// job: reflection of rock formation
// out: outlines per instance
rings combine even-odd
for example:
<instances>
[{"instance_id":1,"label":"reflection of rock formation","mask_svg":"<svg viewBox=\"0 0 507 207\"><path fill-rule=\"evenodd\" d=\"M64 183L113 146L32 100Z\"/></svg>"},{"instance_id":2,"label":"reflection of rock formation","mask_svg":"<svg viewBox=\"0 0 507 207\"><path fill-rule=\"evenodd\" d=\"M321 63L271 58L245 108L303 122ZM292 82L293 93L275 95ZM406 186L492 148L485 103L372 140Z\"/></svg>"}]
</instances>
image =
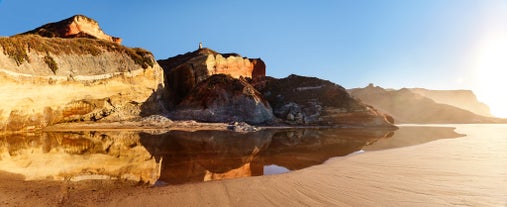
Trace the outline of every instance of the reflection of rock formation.
<instances>
[{"instance_id":1,"label":"reflection of rock formation","mask_svg":"<svg viewBox=\"0 0 507 207\"><path fill-rule=\"evenodd\" d=\"M45 178L78 180L83 178L106 177L124 179L154 183L158 176L158 165L152 157L141 144L137 133L129 132L62 132L60 133L51 133L22 135L18 134L6 136L0 139L0 169L8 172L22 174L28 179L47 179Z\"/></svg>"},{"instance_id":2,"label":"reflection of rock formation","mask_svg":"<svg viewBox=\"0 0 507 207\"><path fill-rule=\"evenodd\" d=\"M361 150L364 146L372 143L381 138L392 136L392 131L384 129L322 129L318 130L312 129L291 129L277 132L273 137L269 148L261 154L264 165L270 165L274 164L292 170L296 170L323 163L331 157L342 156Z\"/></svg>"},{"instance_id":3,"label":"reflection of rock formation","mask_svg":"<svg viewBox=\"0 0 507 207\"><path fill-rule=\"evenodd\" d=\"M162 159L161 175L160 180L172 184L178 184L230 178L263 175L264 166L273 164L285 167L292 170L300 169L319 164L332 157L346 155L359 150L364 146L373 142L380 138L391 136L391 131L379 129L375 130L353 129L291 129L289 130L274 130L243 134L228 132L213 132L209 131L189 132L171 132L161 135L142 134L141 143L158 159Z\"/></svg>"},{"instance_id":4,"label":"reflection of rock formation","mask_svg":"<svg viewBox=\"0 0 507 207\"><path fill-rule=\"evenodd\" d=\"M389 131L378 129L285 129L283 130L265 130L247 133L240 133L229 131L201 131L193 132L173 131L160 135L132 132L55 132L41 134L15 135L0 137L0 170L23 175L28 179L62 179L79 180L89 178L103 179L108 178L117 178L154 183L158 180L171 184L178 184L252 176L263 175L265 166L277 164L293 171L322 163L332 157L345 155L359 150L364 146L384 137L388 137Z\"/></svg>"},{"instance_id":5,"label":"reflection of rock formation","mask_svg":"<svg viewBox=\"0 0 507 207\"><path fill-rule=\"evenodd\" d=\"M141 134L141 142L156 159L161 159L162 166L161 171L160 180L172 184L179 184L183 183L237 177L244 177L254 175L262 175L261 171L262 167L253 162L258 153L266 149L270 143L272 134L268 131L264 131L253 133L243 133L212 131L204 131L190 132L174 131L159 135Z\"/></svg>"}]
</instances>

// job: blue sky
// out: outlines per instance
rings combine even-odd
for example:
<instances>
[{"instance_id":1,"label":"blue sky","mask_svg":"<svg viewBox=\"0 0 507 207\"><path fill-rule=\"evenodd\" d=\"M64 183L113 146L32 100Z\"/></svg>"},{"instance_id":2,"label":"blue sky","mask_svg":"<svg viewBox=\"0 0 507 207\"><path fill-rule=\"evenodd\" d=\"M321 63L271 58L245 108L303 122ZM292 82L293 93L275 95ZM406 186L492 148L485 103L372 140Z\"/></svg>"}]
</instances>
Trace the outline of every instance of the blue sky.
<instances>
[{"instance_id":1,"label":"blue sky","mask_svg":"<svg viewBox=\"0 0 507 207\"><path fill-rule=\"evenodd\" d=\"M261 57L266 63L268 76L284 77L292 73L328 79L347 88L362 87L370 83L389 88L420 87L435 89L474 89L485 102L496 101L486 91L492 89L480 83L506 68L507 64L488 71L488 75L477 75L488 69L481 68L500 64L497 59L483 58L484 54L503 53L504 50L495 47L507 37L507 0L332 0L312 1L308 0L276 1L259 0L255 1L180 1L158 0L136 1L47 0L43 1L30 0L1 0L0 5L0 36L7 36L23 32L47 23L61 20L76 14L83 14L97 20L106 33L123 38L123 44L147 49L153 52L158 60L197 49L199 41L205 46L220 52L234 52L250 57Z\"/></svg>"}]
</instances>

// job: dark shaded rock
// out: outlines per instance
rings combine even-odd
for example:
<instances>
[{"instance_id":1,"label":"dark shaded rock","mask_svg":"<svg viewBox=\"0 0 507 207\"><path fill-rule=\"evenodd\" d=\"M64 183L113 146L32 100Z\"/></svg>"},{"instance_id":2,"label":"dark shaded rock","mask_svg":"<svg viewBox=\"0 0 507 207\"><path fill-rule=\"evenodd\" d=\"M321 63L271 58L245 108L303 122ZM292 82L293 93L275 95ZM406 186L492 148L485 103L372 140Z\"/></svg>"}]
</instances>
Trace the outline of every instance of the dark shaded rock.
<instances>
[{"instance_id":1,"label":"dark shaded rock","mask_svg":"<svg viewBox=\"0 0 507 207\"><path fill-rule=\"evenodd\" d=\"M383 114L351 97L344 88L329 81L324 80L312 77L307 77L291 75L286 78L278 79L268 77L264 80L260 81L255 84L258 89L273 108L274 115L287 123L297 125L348 125L370 127L393 127L393 119L387 115Z\"/></svg>"},{"instance_id":2,"label":"dark shaded rock","mask_svg":"<svg viewBox=\"0 0 507 207\"><path fill-rule=\"evenodd\" d=\"M269 121L273 118L272 110L268 102L266 102L258 91L243 78L236 79L228 75L221 74L214 75L196 85L189 93L169 114L170 119L183 120L193 120L205 122L246 122L252 124L258 124Z\"/></svg>"}]
</instances>

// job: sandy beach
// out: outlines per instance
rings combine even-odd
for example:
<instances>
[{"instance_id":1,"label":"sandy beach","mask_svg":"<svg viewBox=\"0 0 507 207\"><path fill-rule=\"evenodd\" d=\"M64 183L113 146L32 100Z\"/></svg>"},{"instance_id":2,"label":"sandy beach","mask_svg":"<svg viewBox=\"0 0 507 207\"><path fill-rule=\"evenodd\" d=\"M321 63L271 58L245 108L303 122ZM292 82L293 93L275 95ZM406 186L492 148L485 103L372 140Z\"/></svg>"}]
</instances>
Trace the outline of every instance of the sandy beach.
<instances>
[{"instance_id":1,"label":"sandy beach","mask_svg":"<svg viewBox=\"0 0 507 207\"><path fill-rule=\"evenodd\" d=\"M0 206L7 206L507 206L507 125L457 125L457 132L468 136L462 138L438 140L414 146L385 150L372 151L331 159L324 164L284 174L226 180L173 186L155 187L117 181L92 181L70 182L42 181L24 181L22 176L4 173L0 174Z\"/></svg>"}]
</instances>

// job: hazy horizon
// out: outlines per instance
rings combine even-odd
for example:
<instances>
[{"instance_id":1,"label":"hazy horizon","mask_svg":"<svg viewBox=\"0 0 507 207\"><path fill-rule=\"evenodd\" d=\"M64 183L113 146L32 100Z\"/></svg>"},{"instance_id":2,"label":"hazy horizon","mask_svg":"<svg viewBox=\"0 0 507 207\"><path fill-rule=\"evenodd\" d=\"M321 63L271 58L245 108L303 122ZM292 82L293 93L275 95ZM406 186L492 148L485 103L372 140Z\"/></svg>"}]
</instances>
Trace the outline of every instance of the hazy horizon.
<instances>
[{"instance_id":1,"label":"hazy horizon","mask_svg":"<svg viewBox=\"0 0 507 207\"><path fill-rule=\"evenodd\" d=\"M442 90L459 89L474 90L480 101L489 105L493 114L502 117L507 117L507 98L498 94L507 89L502 80L507 63L507 2L500 0L477 1L471 0L458 0L442 1L438 0L414 1L385 0L381 1L324 1L313 3L309 1L273 2L267 1L245 2L228 1L212 2L203 1L177 2L156 0L149 2L127 2L115 0L98 3L80 0L70 2L61 0L37 1L25 1L3 0L0 4L0 36L9 36L27 31L47 23L61 20L77 14L82 14L97 20L106 33L123 38L123 45L144 48L153 52L157 59L163 59L197 49L198 43L203 42L204 46L220 52L235 52L244 56L261 58L267 63L267 76L284 77L290 74L313 76L329 80L348 88L364 87L371 83L386 88L412 88L417 87Z\"/></svg>"}]
</instances>

